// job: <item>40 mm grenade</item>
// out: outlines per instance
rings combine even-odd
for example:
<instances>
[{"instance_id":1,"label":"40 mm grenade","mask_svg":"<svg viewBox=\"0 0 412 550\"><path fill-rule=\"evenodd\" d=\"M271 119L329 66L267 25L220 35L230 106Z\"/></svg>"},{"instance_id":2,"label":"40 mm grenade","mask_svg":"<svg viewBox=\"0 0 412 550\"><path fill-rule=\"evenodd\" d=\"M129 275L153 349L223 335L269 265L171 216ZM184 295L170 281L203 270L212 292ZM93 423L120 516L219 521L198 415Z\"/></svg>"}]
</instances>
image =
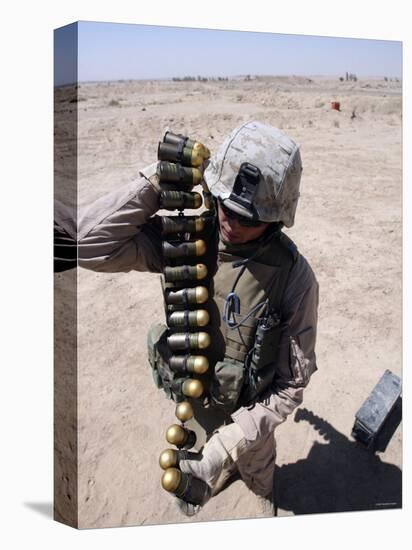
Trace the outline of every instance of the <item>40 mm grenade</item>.
<instances>
[{"instance_id":1,"label":"40 mm grenade","mask_svg":"<svg viewBox=\"0 0 412 550\"><path fill-rule=\"evenodd\" d=\"M194 477L190 474L186 474L175 468L168 468L163 474L161 482L162 486L166 491L174 493L176 496L187 502L197 505L201 505L208 500L210 494L210 490L208 486L204 481Z\"/></svg>"}]
</instances>

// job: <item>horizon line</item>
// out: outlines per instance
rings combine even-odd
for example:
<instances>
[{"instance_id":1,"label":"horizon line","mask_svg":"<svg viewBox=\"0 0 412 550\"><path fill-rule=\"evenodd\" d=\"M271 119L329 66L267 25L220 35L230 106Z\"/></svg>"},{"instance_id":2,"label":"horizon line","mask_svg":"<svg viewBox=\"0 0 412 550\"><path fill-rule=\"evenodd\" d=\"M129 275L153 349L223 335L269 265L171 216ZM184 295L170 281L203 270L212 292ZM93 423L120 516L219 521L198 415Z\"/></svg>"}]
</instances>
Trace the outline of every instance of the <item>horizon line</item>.
<instances>
[{"instance_id":1,"label":"horizon line","mask_svg":"<svg viewBox=\"0 0 412 550\"><path fill-rule=\"evenodd\" d=\"M78 84L88 84L110 82L149 82L153 81L162 82L190 82L205 83L205 81L199 80L198 77L207 79L207 81L218 81L223 79L232 80L245 79L248 75L251 80L262 78L289 78L298 77L310 79L315 78L336 79L345 78L340 74L254 74L246 73L237 75L227 75L223 76L219 75L214 76L204 75L198 75L194 76L190 75L167 77L158 77L140 78L136 77L130 78L123 78L109 79L111 78L88 80L78 80L68 83L55 85L54 87L60 87ZM388 81L403 82L403 76L391 76L371 74L357 74L348 72L348 74L355 74L357 80L362 79L368 79ZM354 80L344 80L340 82L354 82Z\"/></svg>"}]
</instances>

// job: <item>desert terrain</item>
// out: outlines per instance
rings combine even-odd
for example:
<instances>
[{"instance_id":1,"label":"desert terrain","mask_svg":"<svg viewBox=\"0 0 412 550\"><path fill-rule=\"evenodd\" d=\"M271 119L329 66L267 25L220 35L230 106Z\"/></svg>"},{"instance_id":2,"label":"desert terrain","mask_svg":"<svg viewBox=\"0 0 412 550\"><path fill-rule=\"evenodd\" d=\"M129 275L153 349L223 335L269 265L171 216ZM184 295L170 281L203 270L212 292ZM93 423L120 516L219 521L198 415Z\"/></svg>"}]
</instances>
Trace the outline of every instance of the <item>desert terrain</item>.
<instances>
[{"instance_id":1,"label":"desert terrain","mask_svg":"<svg viewBox=\"0 0 412 550\"><path fill-rule=\"evenodd\" d=\"M56 110L62 114L78 107L78 200L81 207L137 177L140 169L156 160L157 145L166 128L194 137L214 151L232 129L249 120L258 120L281 128L300 144L303 166L300 201L294 226L286 231L310 263L320 284L317 360L318 368L304 394L304 405L277 430L277 468L278 516L401 507L401 424L384 447L374 455L355 442L351 434L356 412L387 368L400 377L402 370L402 83L392 79L359 77L356 81L311 76L307 77L264 77L223 81L136 81L80 83L77 104L70 103L68 88L56 90ZM161 488L158 455L168 445L164 438L167 427L175 421L174 406L153 383L146 356L146 336L151 323L164 318L159 275L137 272L105 274L79 269L77 273L78 370L77 431L79 527L87 528L260 517L261 513L257 499L239 479L207 504L195 518L186 518L176 509L174 499ZM56 304L56 340L61 343L67 333L67 302L58 300ZM70 506L66 488L75 471L66 472L62 460L57 472L62 478L59 500L61 517ZM72 271L55 274L56 286L63 293L73 281ZM63 125L55 143L67 153ZM57 196L60 200L70 202L63 184ZM340 101L341 111L331 109L332 101ZM68 362L60 375L71 376Z\"/></svg>"}]
</instances>

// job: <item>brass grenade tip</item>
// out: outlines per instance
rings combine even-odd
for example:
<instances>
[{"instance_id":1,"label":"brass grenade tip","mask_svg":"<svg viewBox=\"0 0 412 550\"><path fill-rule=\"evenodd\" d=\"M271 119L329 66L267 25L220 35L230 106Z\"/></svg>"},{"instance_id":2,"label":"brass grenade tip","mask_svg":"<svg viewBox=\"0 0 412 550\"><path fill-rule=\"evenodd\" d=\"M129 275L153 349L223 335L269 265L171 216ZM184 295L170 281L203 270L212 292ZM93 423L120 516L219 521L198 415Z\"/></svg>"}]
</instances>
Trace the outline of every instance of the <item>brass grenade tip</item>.
<instances>
[{"instance_id":1,"label":"brass grenade tip","mask_svg":"<svg viewBox=\"0 0 412 550\"><path fill-rule=\"evenodd\" d=\"M187 436L186 432L185 431L181 426L177 424L172 424L168 429L166 433L166 439L170 444L178 446L184 444L186 440Z\"/></svg>"},{"instance_id":2,"label":"brass grenade tip","mask_svg":"<svg viewBox=\"0 0 412 550\"><path fill-rule=\"evenodd\" d=\"M204 310L198 310L197 313L197 326L203 327L207 325L208 324L210 319L208 311Z\"/></svg>"},{"instance_id":3,"label":"brass grenade tip","mask_svg":"<svg viewBox=\"0 0 412 550\"><path fill-rule=\"evenodd\" d=\"M180 403L176 406L175 416L182 422L184 422L188 421L193 418L194 414L193 408L190 402L186 401L184 401Z\"/></svg>"},{"instance_id":4,"label":"brass grenade tip","mask_svg":"<svg viewBox=\"0 0 412 550\"><path fill-rule=\"evenodd\" d=\"M196 232L202 232L205 226L205 219L200 216L195 219L195 226Z\"/></svg>"},{"instance_id":5,"label":"brass grenade tip","mask_svg":"<svg viewBox=\"0 0 412 550\"><path fill-rule=\"evenodd\" d=\"M171 467L167 469L162 476L161 482L163 489L169 492L174 492L178 489L179 483L180 485L182 475L180 471L176 468Z\"/></svg>"},{"instance_id":6,"label":"brass grenade tip","mask_svg":"<svg viewBox=\"0 0 412 550\"><path fill-rule=\"evenodd\" d=\"M208 299L208 289L205 287L201 286L197 286L195 290L196 300L196 302L201 304L202 303L206 302Z\"/></svg>"},{"instance_id":7,"label":"brass grenade tip","mask_svg":"<svg viewBox=\"0 0 412 550\"><path fill-rule=\"evenodd\" d=\"M201 150L194 148L192 150L191 159L191 163L193 167L197 167L199 166L203 163L204 159L203 155Z\"/></svg>"},{"instance_id":8,"label":"brass grenade tip","mask_svg":"<svg viewBox=\"0 0 412 550\"><path fill-rule=\"evenodd\" d=\"M193 369L196 374L203 374L208 371L209 366L209 362L207 357L203 356L195 356L194 359L194 364Z\"/></svg>"},{"instance_id":9,"label":"brass grenade tip","mask_svg":"<svg viewBox=\"0 0 412 550\"><path fill-rule=\"evenodd\" d=\"M197 267L197 279L199 280L204 279L207 275L208 272L205 264L197 264L196 269Z\"/></svg>"},{"instance_id":10,"label":"brass grenade tip","mask_svg":"<svg viewBox=\"0 0 412 550\"><path fill-rule=\"evenodd\" d=\"M204 349L210 346L210 337L208 333L204 332L199 332L198 335L198 345L199 349Z\"/></svg>"},{"instance_id":11,"label":"brass grenade tip","mask_svg":"<svg viewBox=\"0 0 412 550\"><path fill-rule=\"evenodd\" d=\"M194 186L198 185L201 183L203 176L201 171L197 168L192 168L192 181Z\"/></svg>"},{"instance_id":12,"label":"brass grenade tip","mask_svg":"<svg viewBox=\"0 0 412 550\"><path fill-rule=\"evenodd\" d=\"M184 381L182 385L182 390L184 394L185 395L189 397L195 398L195 399L200 397L203 393L204 388L202 382L199 380L193 379L189 379Z\"/></svg>"},{"instance_id":13,"label":"brass grenade tip","mask_svg":"<svg viewBox=\"0 0 412 550\"><path fill-rule=\"evenodd\" d=\"M200 239L199 239L195 241L196 253L197 256L200 256L205 254L206 250L206 244L204 240Z\"/></svg>"},{"instance_id":14,"label":"brass grenade tip","mask_svg":"<svg viewBox=\"0 0 412 550\"><path fill-rule=\"evenodd\" d=\"M168 468L175 467L177 464L177 454L176 450L172 449L165 449L161 454L159 458L159 464L160 466L163 470L167 470Z\"/></svg>"},{"instance_id":15,"label":"brass grenade tip","mask_svg":"<svg viewBox=\"0 0 412 550\"><path fill-rule=\"evenodd\" d=\"M200 207L202 204L202 197L199 193L195 193L193 197L193 203L194 201L193 208L195 209L200 208Z\"/></svg>"},{"instance_id":16,"label":"brass grenade tip","mask_svg":"<svg viewBox=\"0 0 412 550\"><path fill-rule=\"evenodd\" d=\"M204 159L208 159L210 156L210 151L205 145L200 142L195 142L193 149L197 150L201 154Z\"/></svg>"}]
</instances>

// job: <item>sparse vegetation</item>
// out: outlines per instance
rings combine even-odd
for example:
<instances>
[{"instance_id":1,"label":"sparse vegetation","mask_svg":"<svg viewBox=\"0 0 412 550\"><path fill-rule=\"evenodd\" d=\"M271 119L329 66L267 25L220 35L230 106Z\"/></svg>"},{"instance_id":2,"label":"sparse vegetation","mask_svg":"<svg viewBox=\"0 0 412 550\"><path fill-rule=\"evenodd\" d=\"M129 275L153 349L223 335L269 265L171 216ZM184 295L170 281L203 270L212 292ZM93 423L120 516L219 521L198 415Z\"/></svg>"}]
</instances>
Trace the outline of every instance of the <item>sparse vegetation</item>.
<instances>
[{"instance_id":1,"label":"sparse vegetation","mask_svg":"<svg viewBox=\"0 0 412 550\"><path fill-rule=\"evenodd\" d=\"M121 105L119 101L114 99L113 99L109 102L109 106L112 107L120 107Z\"/></svg>"},{"instance_id":2,"label":"sparse vegetation","mask_svg":"<svg viewBox=\"0 0 412 550\"><path fill-rule=\"evenodd\" d=\"M345 79L347 81L352 81L356 82L358 79L356 75L356 74L346 72Z\"/></svg>"},{"instance_id":3,"label":"sparse vegetation","mask_svg":"<svg viewBox=\"0 0 412 550\"><path fill-rule=\"evenodd\" d=\"M202 78L200 77L196 77L198 78L191 76L184 76L183 78L175 77L172 78L173 81L181 81L186 82L199 80Z\"/></svg>"},{"instance_id":4,"label":"sparse vegetation","mask_svg":"<svg viewBox=\"0 0 412 550\"><path fill-rule=\"evenodd\" d=\"M227 81L230 79L227 77L203 77L199 75L196 77L191 76L179 77L173 77L172 80L174 82L191 82L196 81L200 82L217 81Z\"/></svg>"}]
</instances>

